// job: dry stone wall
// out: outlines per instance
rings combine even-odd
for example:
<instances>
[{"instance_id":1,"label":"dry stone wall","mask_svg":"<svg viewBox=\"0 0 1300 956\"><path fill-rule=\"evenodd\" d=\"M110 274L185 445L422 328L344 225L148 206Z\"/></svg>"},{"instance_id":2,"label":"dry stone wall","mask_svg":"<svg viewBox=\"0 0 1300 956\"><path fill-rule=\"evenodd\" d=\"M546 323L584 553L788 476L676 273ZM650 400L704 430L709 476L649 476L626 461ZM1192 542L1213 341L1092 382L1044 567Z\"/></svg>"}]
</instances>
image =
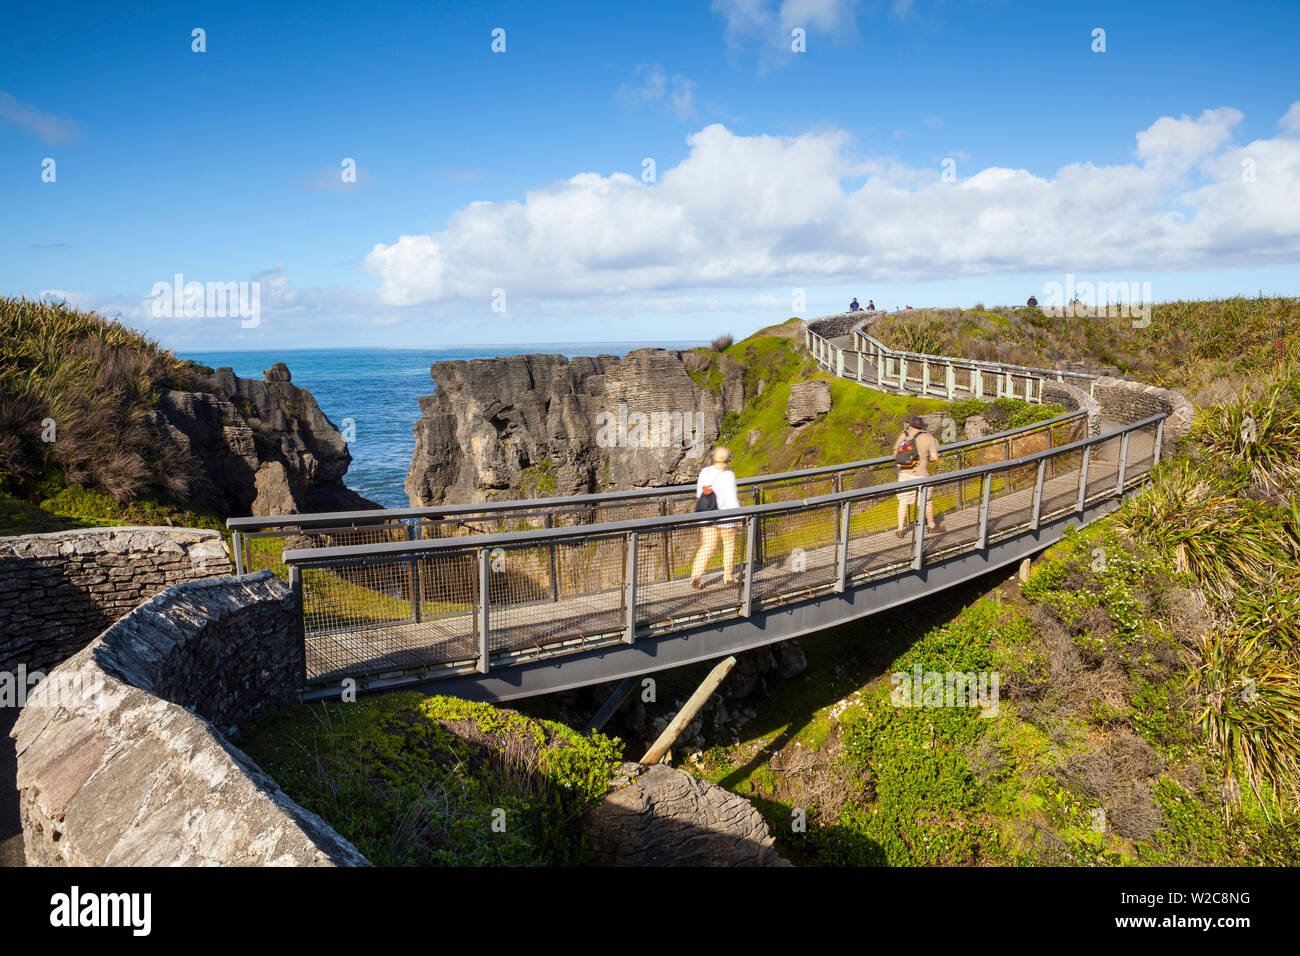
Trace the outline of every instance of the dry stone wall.
<instances>
[{"instance_id":1,"label":"dry stone wall","mask_svg":"<svg viewBox=\"0 0 1300 956\"><path fill-rule=\"evenodd\" d=\"M82 648L108 626L148 598L179 582L230 573L230 561L221 535L216 531L151 527L120 527L77 530L48 534L0 538L0 670L47 670Z\"/></svg>"},{"instance_id":2,"label":"dry stone wall","mask_svg":"<svg viewBox=\"0 0 1300 956\"><path fill-rule=\"evenodd\" d=\"M359 851L318 817L296 804L226 737L272 708L295 701L302 668L296 599L287 584L265 571L239 578L225 577L174 585L111 626L92 643L52 671L19 716L13 731L26 860L31 865L367 865Z\"/></svg>"},{"instance_id":3,"label":"dry stone wall","mask_svg":"<svg viewBox=\"0 0 1300 956\"><path fill-rule=\"evenodd\" d=\"M1087 437L1100 435L1102 428L1102 405L1088 391L1067 382L1059 382L1048 379L1044 381L1042 389L1042 401L1049 404L1057 403L1069 411L1084 411L1087 415Z\"/></svg>"},{"instance_id":4,"label":"dry stone wall","mask_svg":"<svg viewBox=\"0 0 1300 956\"><path fill-rule=\"evenodd\" d=\"M1100 403L1104 418L1122 423L1132 423L1162 413L1167 415L1163 431L1162 457L1172 453L1178 440L1186 436L1192 426L1195 410L1191 402L1179 393L1154 386L1112 377L1101 377L1096 382L1092 392Z\"/></svg>"}]
</instances>

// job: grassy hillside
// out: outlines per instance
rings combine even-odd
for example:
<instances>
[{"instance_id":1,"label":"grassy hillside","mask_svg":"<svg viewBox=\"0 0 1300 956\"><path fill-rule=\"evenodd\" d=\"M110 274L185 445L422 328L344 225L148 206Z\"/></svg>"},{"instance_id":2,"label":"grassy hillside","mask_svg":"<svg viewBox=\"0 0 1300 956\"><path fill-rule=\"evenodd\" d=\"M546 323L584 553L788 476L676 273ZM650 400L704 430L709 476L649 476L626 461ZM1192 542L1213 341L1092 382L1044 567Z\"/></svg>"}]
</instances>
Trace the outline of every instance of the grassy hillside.
<instances>
[{"instance_id":1,"label":"grassy hillside","mask_svg":"<svg viewBox=\"0 0 1300 956\"><path fill-rule=\"evenodd\" d=\"M1135 318L1086 314L1055 317L1033 308L926 309L894 314L874 324L872 334L892 348L1051 367L1073 360L1114 367L1124 376L1180 390L1199 407L1233 397L1242 385L1267 379L1300 362L1300 298L1260 297L1161 303L1152 307L1149 327L1134 328Z\"/></svg>"},{"instance_id":2,"label":"grassy hillside","mask_svg":"<svg viewBox=\"0 0 1300 956\"><path fill-rule=\"evenodd\" d=\"M719 392L728 374L743 376L747 399L742 411L729 413L723 422L721 440L733 450L735 472L741 478L855 461L887 454L908 416L948 410L959 427L970 414L990 412L997 426L1013 427L1049 418L1064 411L1058 405L1034 406L1013 398L990 403L972 401L956 403L873 391L821 371L802 347L798 319L762 331L719 350L699 348L688 354L687 367L696 383ZM792 384L811 380L828 380L832 399L832 411L805 425L791 429L785 418Z\"/></svg>"},{"instance_id":3,"label":"grassy hillside","mask_svg":"<svg viewBox=\"0 0 1300 956\"><path fill-rule=\"evenodd\" d=\"M0 297L0 534L17 534L102 524L169 523L217 527L216 517L188 512L183 504L193 478L189 464L158 439L149 417L159 388L186 389L197 366L180 360L152 340L120 324L67 306Z\"/></svg>"}]
</instances>

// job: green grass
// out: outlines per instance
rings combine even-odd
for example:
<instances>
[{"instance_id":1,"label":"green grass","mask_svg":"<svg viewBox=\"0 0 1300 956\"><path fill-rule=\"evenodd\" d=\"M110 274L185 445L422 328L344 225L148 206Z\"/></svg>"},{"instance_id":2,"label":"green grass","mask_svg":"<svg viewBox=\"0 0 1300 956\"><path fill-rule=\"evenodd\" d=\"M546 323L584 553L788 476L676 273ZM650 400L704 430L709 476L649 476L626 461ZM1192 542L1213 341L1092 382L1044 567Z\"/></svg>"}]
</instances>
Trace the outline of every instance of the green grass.
<instances>
[{"instance_id":1,"label":"green grass","mask_svg":"<svg viewBox=\"0 0 1300 956\"><path fill-rule=\"evenodd\" d=\"M10 497L0 496L0 536L48 533L81 528L142 525L159 525L217 530L229 538L223 522L217 515L177 507L148 499L138 498L126 503L119 503L106 494L76 487L66 487L36 505Z\"/></svg>"},{"instance_id":2,"label":"green grass","mask_svg":"<svg viewBox=\"0 0 1300 956\"><path fill-rule=\"evenodd\" d=\"M575 818L602 798L622 752L619 740L598 735L585 737L560 724L453 698L396 693L345 703L293 707L260 724L241 745L295 801L318 814L377 865L570 865L588 862L589 855L574 827Z\"/></svg>"}]
</instances>

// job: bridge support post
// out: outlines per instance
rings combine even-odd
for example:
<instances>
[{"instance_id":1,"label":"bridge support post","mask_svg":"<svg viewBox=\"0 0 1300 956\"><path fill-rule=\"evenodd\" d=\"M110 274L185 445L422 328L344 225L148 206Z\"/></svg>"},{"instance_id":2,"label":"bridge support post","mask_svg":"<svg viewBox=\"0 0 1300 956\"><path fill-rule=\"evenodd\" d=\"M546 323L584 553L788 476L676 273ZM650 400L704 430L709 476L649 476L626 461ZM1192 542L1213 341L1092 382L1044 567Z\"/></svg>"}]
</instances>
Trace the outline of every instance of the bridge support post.
<instances>
[{"instance_id":1,"label":"bridge support post","mask_svg":"<svg viewBox=\"0 0 1300 956\"><path fill-rule=\"evenodd\" d=\"M479 656L476 670L480 673L489 673L489 597L490 593L489 582L489 552L487 548L478 548L478 606L476 610L476 624Z\"/></svg>"},{"instance_id":2,"label":"bridge support post","mask_svg":"<svg viewBox=\"0 0 1300 956\"><path fill-rule=\"evenodd\" d=\"M955 369L951 362L946 366L946 381L947 397L949 401L953 401L955 394Z\"/></svg>"},{"instance_id":3,"label":"bridge support post","mask_svg":"<svg viewBox=\"0 0 1300 956\"><path fill-rule=\"evenodd\" d=\"M600 731L614 714L618 711L637 688L639 684L639 677L635 675L626 678L621 682L583 730L584 736Z\"/></svg>"},{"instance_id":4,"label":"bridge support post","mask_svg":"<svg viewBox=\"0 0 1300 956\"><path fill-rule=\"evenodd\" d=\"M1082 512L1085 508L1087 488L1087 483L1091 454L1093 445L1086 445L1083 449L1076 505L1076 512Z\"/></svg>"},{"instance_id":5,"label":"bridge support post","mask_svg":"<svg viewBox=\"0 0 1300 956\"><path fill-rule=\"evenodd\" d=\"M975 399L982 399L983 393L983 372L981 368L977 366L971 366L971 374L974 379L973 388Z\"/></svg>"},{"instance_id":6,"label":"bridge support post","mask_svg":"<svg viewBox=\"0 0 1300 956\"><path fill-rule=\"evenodd\" d=\"M673 568L671 548L671 536L669 531L665 529L662 533L663 560L665 567L665 573L666 581L671 582L673 579ZM667 516L668 512L668 503L667 498L661 498L660 503L659 512L661 516Z\"/></svg>"},{"instance_id":7,"label":"bridge support post","mask_svg":"<svg viewBox=\"0 0 1300 956\"><path fill-rule=\"evenodd\" d=\"M983 476L982 481L981 496L978 517L978 528L976 544L976 550L986 549L988 536L989 510L991 492L992 472L986 472Z\"/></svg>"},{"instance_id":8,"label":"bridge support post","mask_svg":"<svg viewBox=\"0 0 1300 956\"><path fill-rule=\"evenodd\" d=\"M549 543L548 548L548 556L551 581L551 588L552 602L558 602L559 598L558 566L556 552L554 543ZM549 511L546 516L546 527L549 529L554 527L554 514Z\"/></svg>"},{"instance_id":9,"label":"bridge support post","mask_svg":"<svg viewBox=\"0 0 1300 956\"><path fill-rule=\"evenodd\" d=\"M1117 472L1116 495L1122 495L1125 486L1127 461L1131 432L1126 431L1121 438L1121 444Z\"/></svg>"},{"instance_id":10,"label":"bridge support post","mask_svg":"<svg viewBox=\"0 0 1300 956\"><path fill-rule=\"evenodd\" d=\"M746 518L745 560L742 581L741 601L739 613L743 617L748 617L752 615L753 593L753 579L755 560L757 549L758 521L757 516L751 515Z\"/></svg>"},{"instance_id":11,"label":"bridge support post","mask_svg":"<svg viewBox=\"0 0 1300 956\"><path fill-rule=\"evenodd\" d=\"M1032 513L1030 524L1030 530L1038 530L1041 518L1043 490L1047 459L1043 458L1039 460L1033 496Z\"/></svg>"},{"instance_id":12,"label":"bridge support post","mask_svg":"<svg viewBox=\"0 0 1300 956\"><path fill-rule=\"evenodd\" d=\"M840 516L836 559L837 575L834 590L839 593L846 591L849 535L852 501L842 501L840 507Z\"/></svg>"},{"instance_id":13,"label":"bridge support post","mask_svg":"<svg viewBox=\"0 0 1300 956\"><path fill-rule=\"evenodd\" d=\"M630 644L635 643L636 633L636 595L638 548L638 533L633 531L625 538L626 546L624 594L625 628L623 643Z\"/></svg>"},{"instance_id":14,"label":"bridge support post","mask_svg":"<svg viewBox=\"0 0 1300 956\"><path fill-rule=\"evenodd\" d=\"M923 565L923 551L926 527L925 517L927 497L932 493L931 486L923 486L917 490L917 513L914 537L914 546L911 566L913 570L920 570Z\"/></svg>"},{"instance_id":15,"label":"bridge support post","mask_svg":"<svg viewBox=\"0 0 1300 956\"><path fill-rule=\"evenodd\" d=\"M864 381L864 356L862 352L858 350L857 355L857 380L860 382Z\"/></svg>"},{"instance_id":16,"label":"bridge support post","mask_svg":"<svg viewBox=\"0 0 1300 956\"><path fill-rule=\"evenodd\" d=\"M244 557L245 539L243 534L237 530L232 533L232 548L235 565L235 572L237 576L242 576L245 572L245 562Z\"/></svg>"},{"instance_id":17,"label":"bridge support post","mask_svg":"<svg viewBox=\"0 0 1300 956\"><path fill-rule=\"evenodd\" d=\"M922 389L921 394L925 397L929 397L930 371L928 360L923 360L922 377Z\"/></svg>"},{"instance_id":18,"label":"bridge support post","mask_svg":"<svg viewBox=\"0 0 1300 956\"><path fill-rule=\"evenodd\" d=\"M1160 463L1161 457L1165 420L1161 419L1157 424L1156 434L1154 441L1152 464L1153 469Z\"/></svg>"},{"instance_id":19,"label":"bridge support post","mask_svg":"<svg viewBox=\"0 0 1300 956\"><path fill-rule=\"evenodd\" d=\"M883 352L876 352L877 367L876 384L883 384L885 377L885 358Z\"/></svg>"},{"instance_id":20,"label":"bridge support post","mask_svg":"<svg viewBox=\"0 0 1300 956\"><path fill-rule=\"evenodd\" d=\"M297 618L298 630L297 637L301 655L301 664L300 685L304 690L307 686L307 653L306 642L305 609L303 605L303 594L301 574L301 569L296 565L291 565L289 569L289 584L298 612Z\"/></svg>"},{"instance_id":21,"label":"bridge support post","mask_svg":"<svg viewBox=\"0 0 1300 956\"><path fill-rule=\"evenodd\" d=\"M907 367L907 363L906 359L900 356L899 360L899 375L898 386L901 391L906 391Z\"/></svg>"},{"instance_id":22,"label":"bridge support post","mask_svg":"<svg viewBox=\"0 0 1300 956\"><path fill-rule=\"evenodd\" d=\"M409 591L413 622L417 624L421 623L422 617L422 586L421 575L418 558L411 558L407 563ZM421 536L418 520L412 520L408 525L408 540L418 540Z\"/></svg>"}]
</instances>

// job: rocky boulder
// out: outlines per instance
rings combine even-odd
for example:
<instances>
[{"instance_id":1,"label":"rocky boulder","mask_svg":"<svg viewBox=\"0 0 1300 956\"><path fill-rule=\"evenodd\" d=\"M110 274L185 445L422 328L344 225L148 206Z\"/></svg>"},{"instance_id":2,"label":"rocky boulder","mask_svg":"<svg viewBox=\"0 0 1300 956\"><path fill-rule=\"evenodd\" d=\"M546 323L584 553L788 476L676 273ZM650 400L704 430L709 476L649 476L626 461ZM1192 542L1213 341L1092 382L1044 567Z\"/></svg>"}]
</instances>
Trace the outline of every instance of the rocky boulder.
<instances>
[{"instance_id":1,"label":"rocky boulder","mask_svg":"<svg viewBox=\"0 0 1300 956\"><path fill-rule=\"evenodd\" d=\"M792 426L803 425L830 411L832 406L830 384L826 379L792 383L786 413L786 422Z\"/></svg>"},{"instance_id":2,"label":"rocky boulder","mask_svg":"<svg viewBox=\"0 0 1300 956\"><path fill-rule=\"evenodd\" d=\"M774 840L762 816L747 800L683 771L662 765L645 766L626 762L620 767L605 798L581 817L579 825L599 864L610 866L790 866L774 849Z\"/></svg>"}]
</instances>

